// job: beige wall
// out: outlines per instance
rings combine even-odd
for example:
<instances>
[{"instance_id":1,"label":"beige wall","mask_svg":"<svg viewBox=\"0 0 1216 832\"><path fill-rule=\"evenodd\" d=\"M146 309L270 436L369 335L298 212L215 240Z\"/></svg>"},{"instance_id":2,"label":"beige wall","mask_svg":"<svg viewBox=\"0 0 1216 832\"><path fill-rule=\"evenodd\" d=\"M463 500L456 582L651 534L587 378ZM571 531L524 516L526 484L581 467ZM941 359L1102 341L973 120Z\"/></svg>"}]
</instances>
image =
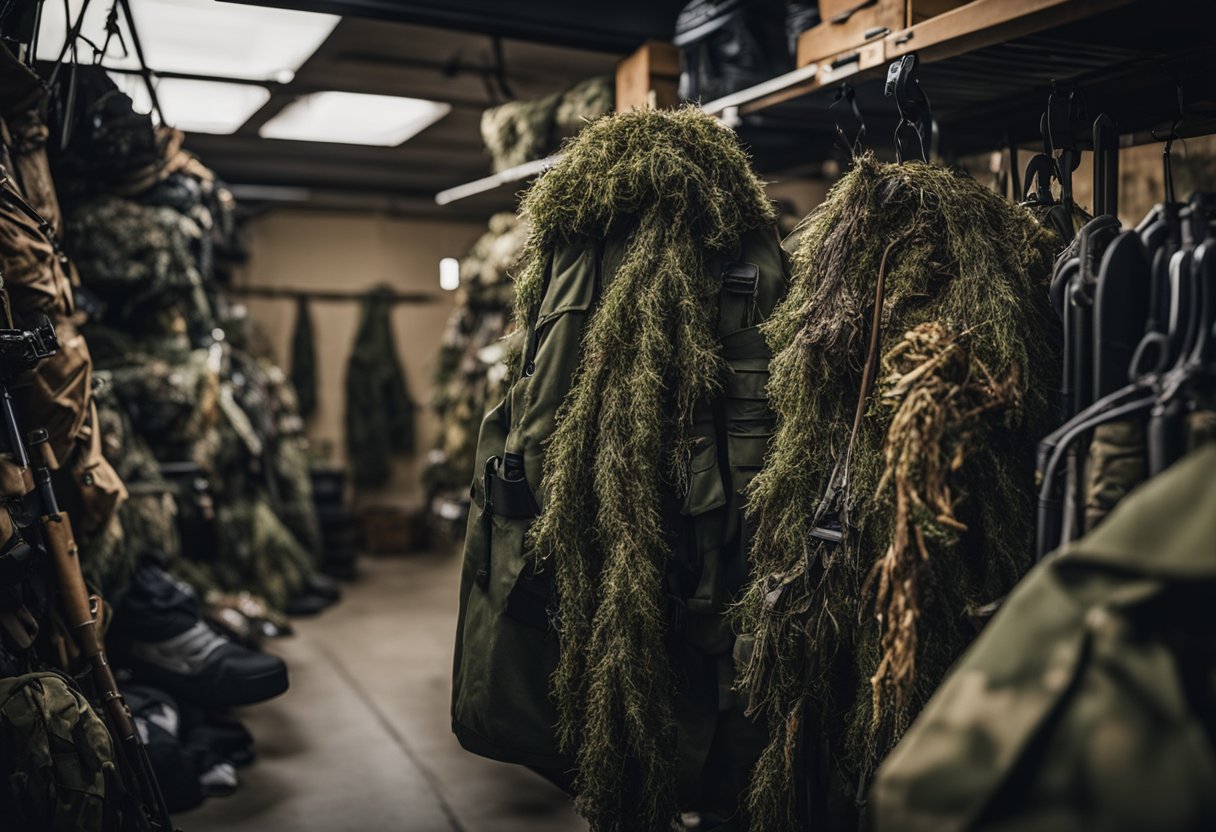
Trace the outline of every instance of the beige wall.
<instances>
[{"instance_id":1,"label":"beige wall","mask_svg":"<svg viewBox=\"0 0 1216 832\"><path fill-rule=\"evenodd\" d=\"M452 294L439 290L439 260L444 257L461 257L485 228L480 224L413 220L374 214L277 209L253 220L250 230L250 260L238 277L238 285L268 286L358 292L384 282L398 291L434 292L439 302L420 305L396 304L393 319L398 350L411 394L420 406L416 457L398 462L389 488L365 498L376 501L406 501L420 497L419 469L436 431L428 407L439 342L452 305ZM318 412L309 423L309 434L316 448L332 447L335 463L344 460L345 378L346 364L359 320L358 302L312 302L311 306L318 365ZM253 317L262 324L283 367L288 367L290 338L295 318L295 303L291 300L249 298L247 303Z\"/></svg>"}]
</instances>

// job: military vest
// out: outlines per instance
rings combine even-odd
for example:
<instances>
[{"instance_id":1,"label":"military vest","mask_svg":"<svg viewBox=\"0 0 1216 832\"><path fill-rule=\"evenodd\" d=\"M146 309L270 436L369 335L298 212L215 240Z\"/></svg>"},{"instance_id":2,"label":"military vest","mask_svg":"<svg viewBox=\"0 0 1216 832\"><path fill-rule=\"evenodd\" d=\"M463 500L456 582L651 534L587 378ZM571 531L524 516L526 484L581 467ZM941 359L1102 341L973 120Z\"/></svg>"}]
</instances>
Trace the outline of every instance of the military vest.
<instances>
[{"instance_id":1,"label":"military vest","mask_svg":"<svg viewBox=\"0 0 1216 832\"><path fill-rule=\"evenodd\" d=\"M517 336L523 341L518 379L482 422L464 553L452 699L453 728L465 749L494 759L528 765L552 776L569 770L572 760L559 752L554 730L558 716L549 696L549 678L557 663L559 643L552 621L558 610L549 573L533 563L526 534L545 503L544 467L546 447L581 361L581 335L624 254L628 236L622 233L603 239L584 238L553 251L539 308ZM746 488L763 463L774 421L766 396L770 352L759 327L786 292L788 272L775 230L771 226L744 234L736 251L706 260L706 268L721 279L717 332L728 372L721 395L700 404L694 416L695 443L684 493L672 493L663 509L672 535L665 590L669 603L670 652L682 684L675 703L682 785L696 787L709 754L719 713L738 707L733 694L732 633L724 614L746 577L747 536L743 505Z\"/></svg>"}]
</instances>

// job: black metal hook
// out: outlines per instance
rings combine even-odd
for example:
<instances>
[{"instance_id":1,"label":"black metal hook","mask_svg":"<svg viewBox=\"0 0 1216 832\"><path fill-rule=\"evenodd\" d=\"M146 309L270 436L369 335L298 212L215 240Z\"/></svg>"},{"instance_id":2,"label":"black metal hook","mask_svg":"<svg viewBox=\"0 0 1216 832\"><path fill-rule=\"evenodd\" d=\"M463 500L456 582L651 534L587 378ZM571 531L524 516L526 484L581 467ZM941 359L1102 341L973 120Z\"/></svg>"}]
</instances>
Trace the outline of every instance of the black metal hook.
<instances>
[{"instance_id":1,"label":"black metal hook","mask_svg":"<svg viewBox=\"0 0 1216 832\"><path fill-rule=\"evenodd\" d=\"M1081 156L1076 136L1080 125L1086 122L1084 101L1074 85L1057 84L1053 81L1047 109L1042 118L1041 127L1045 154L1054 159L1056 167L1056 178L1061 184L1061 202L1067 206L1072 206L1072 173L1079 167Z\"/></svg>"},{"instance_id":2,"label":"black metal hook","mask_svg":"<svg viewBox=\"0 0 1216 832\"><path fill-rule=\"evenodd\" d=\"M1168 134L1161 138L1155 129L1149 131L1154 140L1164 142L1163 159L1163 167L1165 200L1167 204L1177 202L1172 167L1172 149L1175 141L1181 138L1180 133L1184 118L1184 105L1183 86L1181 80L1176 80L1177 116L1171 125Z\"/></svg>"},{"instance_id":3,"label":"black metal hook","mask_svg":"<svg viewBox=\"0 0 1216 832\"><path fill-rule=\"evenodd\" d=\"M866 131L866 125L856 100L855 90L846 82L842 82L829 109L834 111L833 116L837 135L854 159L860 154ZM855 131L851 140L848 133L841 123L840 113L850 111L855 125ZM847 107L837 109L843 102Z\"/></svg>"},{"instance_id":4,"label":"black metal hook","mask_svg":"<svg viewBox=\"0 0 1216 832\"><path fill-rule=\"evenodd\" d=\"M914 130L918 141L919 158L928 163L928 148L933 126L930 103L920 83L918 75L918 57L914 54L908 54L889 66L884 91L885 96L895 98L900 120L895 131L896 158L902 163L906 158L904 138L908 129Z\"/></svg>"}]
</instances>

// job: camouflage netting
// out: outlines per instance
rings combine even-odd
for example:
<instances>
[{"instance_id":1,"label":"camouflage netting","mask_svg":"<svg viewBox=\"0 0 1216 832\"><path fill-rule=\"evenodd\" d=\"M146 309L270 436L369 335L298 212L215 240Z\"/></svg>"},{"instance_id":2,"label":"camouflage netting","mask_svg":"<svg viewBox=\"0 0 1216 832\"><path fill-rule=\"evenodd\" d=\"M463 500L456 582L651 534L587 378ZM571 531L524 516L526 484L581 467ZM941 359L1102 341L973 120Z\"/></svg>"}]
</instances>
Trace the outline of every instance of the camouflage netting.
<instances>
[{"instance_id":1,"label":"camouflage netting","mask_svg":"<svg viewBox=\"0 0 1216 832\"><path fill-rule=\"evenodd\" d=\"M489 230L476 241L461 263L461 285L455 297L456 306L445 329L434 382L433 408L439 425L439 437L429 455L424 477L432 503L438 497L442 503L435 511L447 511L451 505L462 503L467 511L468 486L474 474L476 444L480 425L487 409L497 403L505 393L507 344L503 339L508 327L508 312L514 301L514 286L507 273L517 259L527 237L528 225L507 212L491 217Z\"/></svg>"},{"instance_id":2,"label":"camouflage netting","mask_svg":"<svg viewBox=\"0 0 1216 832\"><path fill-rule=\"evenodd\" d=\"M772 832L794 828L794 750L802 738L813 747L824 741L840 782L855 785L893 745L975 633L968 613L1004 595L1029 565L1033 530L1032 490L1035 442L1054 426L1047 396L1058 374L1057 340L1047 290L1056 239L1029 215L959 171L917 163L891 166L866 155L841 180L798 232L791 293L764 328L774 352L769 393L779 421L766 466L753 483L749 507L757 525L752 552L752 584L736 612L739 625L756 640L739 683L755 711L768 717L775 738L756 768L749 800L754 828ZM839 546L809 537L813 524L839 520L846 534ZM877 333L871 323L878 294L883 298ZM870 378L873 382L860 412L857 403ZM834 483L840 500L824 499Z\"/></svg>"},{"instance_id":3,"label":"camouflage netting","mask_svg":"<svg viewBox=\"0 0 1216 832\"><path fill-rule=\"evenodd\" d=\"M672 677L665 656L666 612L663 577L670 551L662 516L663 497L681 485L689 458L692 409L722 385L724 369L715 332L718 283L704 268L703 257L730 249L746 231L772 223L775 215L734 134L693 108L674 111L639 111L596 120L567 147L561 159L526 195L521 213L533 227L518 269L516 320L535 320L550 252L572 238L629 234L623 257L584 330L581 366L563 403L546 454L543 483L545 508L529 533L538 561L553 568L556 577L561 658L553 679L562 745L577 756L577 806L595 829L665 829L676 812L672 731Z\"/></svg>"},{"instance_id":4,"label":"camouflage netting","mask_svg":"<svg viewBox=\"0 0 1216 832\"><path fill-rule=\"evenodd\" d=\"M614 79L610 76L599 76L585 80L564 91L531 101L512 101L485 111L480 122L483 142L493 159L493 170L497 172L548 156L559 148L563 140L574 136L592 119L612 111L615 103Z\"/></svg>"}]
</instances>

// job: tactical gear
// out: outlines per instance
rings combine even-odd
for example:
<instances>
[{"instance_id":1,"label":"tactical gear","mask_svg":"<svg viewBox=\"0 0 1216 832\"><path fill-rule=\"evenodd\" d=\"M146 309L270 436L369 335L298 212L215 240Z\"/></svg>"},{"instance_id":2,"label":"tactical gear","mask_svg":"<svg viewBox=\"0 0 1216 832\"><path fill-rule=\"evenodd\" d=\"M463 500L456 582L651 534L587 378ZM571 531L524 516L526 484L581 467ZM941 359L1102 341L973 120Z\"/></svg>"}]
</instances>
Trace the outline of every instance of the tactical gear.
<instances>
[{"instance_id":1,"label":"tactical gear","mask_svg":"<svg viewBox=\"0 0 1216 832\"><path fill-rule=\"evenodd\" d=\"M1216 446L1201 448L1131 493L1096 530L1039 565L1019 586L937 692L902 742L880 769L871 794L874 830L1042 830L1046 829L1183 830L1210 828L1216 823L1216 704L1213 602L1216 598L1216 571L1212 543L1216 536Z\"/></svg>"},{"instance_id":2,"label":"tactical gear","mask_svg":"<svg viewBox=\"0 0 1216 832\"><path fill-rule=\"evenodd\" d=\"M19 832L107 832L118 829L122 789L116 772L113 746L108 731L82 695L57 673L43 672L0 680L0 747L6 751L0 758L0 811L6 828Z\"/></svg>"},{"instance_id":3,"label":"tactical gear","mask_svg":"<svg viewBox=\"0 0 1216 832\"><path fill-rule=\"evenodd\" d=\"M696 111L622 113L591 124L525 198L524 216L533 225L517 285L522 347L514 362L517 380L482 424L464 559L453 693L453 727L461 743L474 753L530 766L572 786L593 829L664 829L680 806L700 812L706 829L735 816L742 779L764 739L762 729L742 716L733 691L732 632L724 616L746 572L743 492L763 461L772 419L764 394L769 353L757 328L784 294L787 279L770 207L732 134Z\"/></svg>"},{"instance_id":4,"label":"tactical gear","mask_svg":"<svg viewBox=\"0 0 1216 832\"><path fill-rule=\"evenodd\" d=\"M480 130L484 143L493 160L493 169L497 172L548 156L558 150L563 140L575 136L588 121L613 110L615 96L612 76L597 76L578 83L569 89L533 101L511 101L485 111L481 117Z\"/></svg>"},{"instance_id":5,"label":"tactical gear","mask_svg":"<svg viewBox=\"0 0 1216 832\"><path fill-rule=\"evenodd\" d=\"M375 487L385 485L391 476L393 454L411 454L415 447L415 404L410 395L403 368L399 359L391 321L392 304L386 301L387 286L368 292L362 306L361 320L347 366L346 377L346 441L349 462L355 485Z\"/></svg>"},{"instance_id":6,"label":"tactical gear","mask_svg":"<svg viewBox=\"0 0 1216 832\"><path fill-rule=\"evenodd\" d=\"M793 54L788 50L786 27L786 3L781 0L694 0L682 8L676 21L673 42L681 52L680 100L708 102L768 80L793 68Z\"/></svg>"},{"instance_id":7,"label":"tactical gear","mask_svg":"<svg viewBox=\"0 0 1216 832\"><path fill-rule=\"evenodd\" d=\"M291 337L291 361L290 366L291 382L298 398L300 414L306 419L316 413L317 403L317 378L316 359L311 314L306 296L300 295L297 301L296 317Z\"/></svg>"},{"instance_id":8,"label":"tactical gear","mask_svg":"<svg viewBox=\"0 0 1216 832\"><path fill-rule=\"evenodd\" d=\"M775 733L754 775L750 798L755 828L771 832L814 826L854 826L860 787L974 635L973 614L1003 596L1029 566L1032 533L1031 493L1035 444L1055 422L1048 395L1058 367L1056 332L1047 299L1047 278L1056 241L1026 213L960 171L918 162L894 166L861 155L794 238L791 294L764 327L774 354L769 392L778 418L770 455L753 486L750 508L755 519L751 582L737 612L743 633L741 688ZM808 804L826 817L806 817Z\"/></svg>"}]
</instances>

